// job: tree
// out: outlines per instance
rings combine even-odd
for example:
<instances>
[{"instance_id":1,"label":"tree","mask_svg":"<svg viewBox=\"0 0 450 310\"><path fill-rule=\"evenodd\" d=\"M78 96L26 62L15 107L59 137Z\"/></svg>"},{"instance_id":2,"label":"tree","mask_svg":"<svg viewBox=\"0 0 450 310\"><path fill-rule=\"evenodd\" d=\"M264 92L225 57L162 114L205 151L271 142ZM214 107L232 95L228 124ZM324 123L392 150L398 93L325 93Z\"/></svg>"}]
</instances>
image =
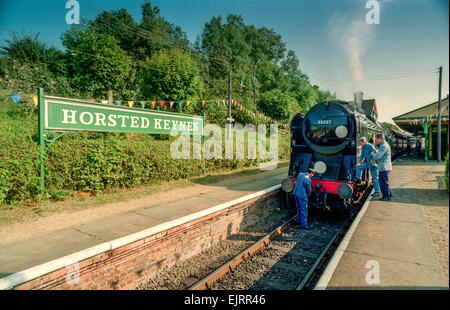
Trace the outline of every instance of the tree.
<instances>
[{"instance_id":1,"label":"tree","mask_svg":"<svg viewBox=\"0 0 450 310\"><path fill-rule=\"evenodd\" d=\"M299 112L299 108L298 103L292 95L288 93L284 93L278 89L273 90L269 91L262 94L258 103L258 107L265 115L282 122L286 122L290 120L295 114Z\"/></svg>"},{"instance_id":2,"label":"tree","mask_svg":"<svg viewBox=\"0 0 450 310\"><path fill-rule=\"evenodd\" d=\"M73 86L81 92L88 93L98 97L105 97L109 89L117 91L123 80L125 80L129 77L131 68L131 60L126 54L118 45L118 41L109 35L96 33L92 28L82 28L73 27L70 31L65 33L63 37L63 43L72 56L70 59L70 67L73 77L72 82Z\"/></svg>"},{"instance_id":3,"label":"tree","mask_svg":"<svg viewBox=\"0 0 450 310\"><path fill-rule=\"evenodd\" d=\"M191 55L185 53L179 49L174 49L170 51L161 51L157 53L151 58L146 61L143 67L142 74L142 93L145 99L162 100L180 100L199 99L203 91L203 86L199 76L200 74L197 62Z\"/></svg>"}]
</instances>

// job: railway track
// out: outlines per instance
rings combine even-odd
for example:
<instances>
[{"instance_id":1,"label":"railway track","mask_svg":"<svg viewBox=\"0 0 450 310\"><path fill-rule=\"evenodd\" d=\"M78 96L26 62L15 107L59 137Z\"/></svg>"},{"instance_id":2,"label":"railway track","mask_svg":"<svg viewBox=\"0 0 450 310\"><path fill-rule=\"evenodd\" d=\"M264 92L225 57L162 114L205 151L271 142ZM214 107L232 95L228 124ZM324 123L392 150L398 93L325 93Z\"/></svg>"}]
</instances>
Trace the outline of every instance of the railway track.
<instances>
[{"instance_id":1,"label":"railway track","mask_svg":"<svg viewBox=\"0 0 450 310\"><path fill-rule=\"evenodd\" d=\"M300 290L312 288L331 254L336 249L368 195L370 188L356 208L354 216L347 219L341 219L327 216L317 218L310 223L310 230L303 230L292 226L295 222L295 216L291 218L225 263L188 288L194 290L216 289L225 290L237 289L250 290Z\"/></svg>"}]
</instances>

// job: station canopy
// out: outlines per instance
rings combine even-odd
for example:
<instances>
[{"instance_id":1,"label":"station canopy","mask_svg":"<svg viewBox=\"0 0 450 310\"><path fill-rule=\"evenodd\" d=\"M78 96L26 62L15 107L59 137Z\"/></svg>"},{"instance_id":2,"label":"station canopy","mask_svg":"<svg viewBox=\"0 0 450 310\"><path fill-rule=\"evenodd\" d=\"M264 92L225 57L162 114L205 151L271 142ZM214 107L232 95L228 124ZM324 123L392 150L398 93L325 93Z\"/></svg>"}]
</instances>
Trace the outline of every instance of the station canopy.
<instances>
[{"instance_id":1,"label":"station canopy","mask_svg":"<svg viewBox=\"0 0 450 310\"><path fill-rule=\"evenodd\" d=\"M408 132L413 133L416 135L423 133L423 123L437 124L438 112L438 103L437 101L419 108L400 115L393 118L393 121L402 129ZM441 122L444 123L448 122L449 116L449 97L447 94L447 97L441 100Z\"/></svg>"}]
</instances>

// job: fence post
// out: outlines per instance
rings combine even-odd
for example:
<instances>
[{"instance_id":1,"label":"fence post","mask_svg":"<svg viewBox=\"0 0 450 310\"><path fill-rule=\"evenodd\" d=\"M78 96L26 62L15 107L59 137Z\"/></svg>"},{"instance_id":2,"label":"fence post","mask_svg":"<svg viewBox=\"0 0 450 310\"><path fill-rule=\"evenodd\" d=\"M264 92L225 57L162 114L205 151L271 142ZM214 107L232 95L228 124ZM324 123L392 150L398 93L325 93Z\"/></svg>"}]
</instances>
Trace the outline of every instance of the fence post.
<instances>
[{"instance_id":1,"label":"fence post","mask_svg":"<svg viewBox=\"0 0 450 310\"><path fill-rule=\"evenodd\" d=\"M41 152L40 155L40 175L41 179L40 186L41 194L44 195L45 189L45 144L44 129L45 111L44 100L43 89L40 87L38 90L38 132L40 148Z\"/></svg>"}]
</instances>

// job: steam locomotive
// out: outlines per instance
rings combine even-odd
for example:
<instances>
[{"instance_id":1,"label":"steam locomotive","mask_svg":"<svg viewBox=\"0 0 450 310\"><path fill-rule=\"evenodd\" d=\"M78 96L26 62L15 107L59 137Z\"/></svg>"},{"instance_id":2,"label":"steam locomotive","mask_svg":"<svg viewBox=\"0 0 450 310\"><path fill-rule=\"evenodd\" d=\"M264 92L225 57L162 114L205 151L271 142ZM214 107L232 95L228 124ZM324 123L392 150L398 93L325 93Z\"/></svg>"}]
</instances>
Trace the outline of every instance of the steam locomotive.
<instances>
[{"instance_id":1,"label":"steam locomotive","mask_svg":"<svg viewBox=\"0 0 450 310\"><path fill-rule=\"evenodd\" d=\"M312 180L312 193L309 199L309 209L316 209L330 211L336 210L348 215L352 215L355 206L361 199L371 184L371 177L367 168L362 175L361 182L355 182L355 166L361 153L361 148L358 142L360 137L366 137L368 142L374 144L376 133L383 133L392 150L393 159L406 151L406 143L408 139L413 143L414 138L411 134L392 131L377 121L374 115L366 110L355 100L354 102L340 101L334 101L318 103L309 110L306 115L298 114L291 120L291 154L288 178L282 181L281 187L287 193L289 203L294 203L290 193L294 190L297 174L303 172L312 167L317 171Z\"/></svg>"}]
</instances>

